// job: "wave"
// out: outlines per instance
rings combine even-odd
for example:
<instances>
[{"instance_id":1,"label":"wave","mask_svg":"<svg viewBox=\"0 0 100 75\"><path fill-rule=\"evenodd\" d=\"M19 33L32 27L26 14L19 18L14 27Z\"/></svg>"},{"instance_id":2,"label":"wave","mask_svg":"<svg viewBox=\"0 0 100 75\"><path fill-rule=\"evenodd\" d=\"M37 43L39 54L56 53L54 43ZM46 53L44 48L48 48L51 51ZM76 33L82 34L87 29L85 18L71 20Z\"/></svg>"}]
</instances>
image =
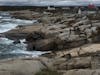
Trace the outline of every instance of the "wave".
<instances>
[{"instance_id":1,"label":"wave","mask_svg":"<svg viewBox=\"0 0 100 75\"><path fill-rule=\"evenodd\" d=\"M15 41L13 40L9 40L9 39L4 37L0 37L0 59L9 58L17 57L22 56L26 57L29 56L33 57L37 57L42 54L46 53L47 52L33 51L26 51L27 44L24 44L25 40L25 39L20 40L20 43L16 44L12 43ZM19 19L11 18L9 14L9 18L7 17L2 17L5 15L3 13L3 16L1 14L0 21L0 33L6 32L10 30L15 28L16 26L21 25L29 25L34 23L35 22L37 21L35 20L23 20Z\"/></svg>"}]
</instances>

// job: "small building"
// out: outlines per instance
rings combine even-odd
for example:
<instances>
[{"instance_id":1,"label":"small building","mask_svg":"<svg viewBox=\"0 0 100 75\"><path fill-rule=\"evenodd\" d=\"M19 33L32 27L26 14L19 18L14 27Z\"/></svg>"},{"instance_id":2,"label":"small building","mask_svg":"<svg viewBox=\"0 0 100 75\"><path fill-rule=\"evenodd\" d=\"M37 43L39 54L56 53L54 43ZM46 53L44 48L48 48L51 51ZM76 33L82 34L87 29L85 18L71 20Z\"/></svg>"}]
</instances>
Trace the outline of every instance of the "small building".
<instances>
[{"instance_id":1,"label":"small building","mask_svg":"<svg viewBox=\"0 0 100 75\"><path fill-rule=\"evenodd\" d=\"M55 10L55 7L51 6L49 6L48 5L47 10Z\"/></svg>"}]
</instances>

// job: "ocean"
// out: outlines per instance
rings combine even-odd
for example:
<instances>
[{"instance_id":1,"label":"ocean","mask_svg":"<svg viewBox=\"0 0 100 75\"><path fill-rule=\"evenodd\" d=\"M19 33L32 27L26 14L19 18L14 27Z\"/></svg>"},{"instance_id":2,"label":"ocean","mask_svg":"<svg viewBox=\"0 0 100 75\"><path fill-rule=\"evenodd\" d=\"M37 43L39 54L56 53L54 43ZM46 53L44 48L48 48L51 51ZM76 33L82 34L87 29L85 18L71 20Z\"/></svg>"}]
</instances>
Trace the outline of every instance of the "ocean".
<instances>
[{"instance_id":1,"label":"ocean","mask_svg":"<svg viewBox=\"0 0 100 75\"><path fill-rule=\"evenodd\" d=\"M27 44L23 43L25 42L25 39L21 39L21 41L20 39L21 43L17 44L12 43L15 41L13 40L11 40L5 37L0 37L0 59L17 58L15 57L37 57L47 52L36 51L32 50L34 51L27 51L26 48ZM37 21L35 20L23 20L10 17L12 16L7 12L0 12L0 33L3 33L15 28L16 27L19 25L23 25L23 26L32 24Z\"/></svg>"}]
</instances>

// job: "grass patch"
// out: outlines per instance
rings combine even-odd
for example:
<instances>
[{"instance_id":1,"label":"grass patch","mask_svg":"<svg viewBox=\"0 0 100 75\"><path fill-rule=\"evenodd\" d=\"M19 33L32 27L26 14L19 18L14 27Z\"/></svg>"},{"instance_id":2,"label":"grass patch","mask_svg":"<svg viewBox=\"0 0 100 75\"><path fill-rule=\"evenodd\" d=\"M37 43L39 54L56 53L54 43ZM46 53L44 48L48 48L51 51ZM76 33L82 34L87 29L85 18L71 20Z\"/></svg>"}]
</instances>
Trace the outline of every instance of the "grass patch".
<instances>
[{"instance_id":1,"label":"grass patch","mask_svg":"<svg viewBox=\"0 0 100 75\"><path fill-rule=\"evenodd\" d=\"M36 75L61 75L61 74L54 70L48 69L43 69L43 70L35 74Z\"/></svg>"}]
</instances>

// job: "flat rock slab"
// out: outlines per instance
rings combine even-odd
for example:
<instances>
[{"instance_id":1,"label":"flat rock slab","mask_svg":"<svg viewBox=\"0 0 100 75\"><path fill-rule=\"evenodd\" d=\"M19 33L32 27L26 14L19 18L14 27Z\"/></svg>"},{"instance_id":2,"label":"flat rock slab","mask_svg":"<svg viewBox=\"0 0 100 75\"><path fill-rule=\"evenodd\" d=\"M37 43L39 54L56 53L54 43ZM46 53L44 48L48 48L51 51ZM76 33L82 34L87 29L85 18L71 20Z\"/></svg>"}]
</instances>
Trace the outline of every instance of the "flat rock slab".
<instances>
[{"instance_id":1,"label":"flat rock slab","mask_svg":"<svg viewBox=\"0 0 100 75\"><path fill-rule=\"evenodd\" d=\"M0 63L0 75L33 75L37 72L46 67L38 60L30 59L14 59L16 60L12 60L1 62Z\"/></svg>"},{"instance_id":2,"label":"flat rock slab","mask_svg":"<svg viewBox=\"0 0 100 75\"><path fill-rule=\"evenodd\" d=\"M88 44L83 46L75 48L74 48L70 50L61 51L57 52L57 57L59 57L69 54L71 54L72 57L81 56L91 56L92 54L96 54L100 52L100 44Z\"/></svg>"},{"instance_id":3,"label":"flat rock slab","mask_svg":"<svg viewBox=\"0 0 100 75\"><path fill-rule=\"evenodd\" d=\"M40 23L39 25L36 24L32 25L27 26L29 25L20 27L19 26L17 27L16 28L4 33L5 36L10 39L14 39L18 38L21 39L26 38L27 35L36 31L39 31L41 29L42 25Z\"/></svg>"}]
</instances>

